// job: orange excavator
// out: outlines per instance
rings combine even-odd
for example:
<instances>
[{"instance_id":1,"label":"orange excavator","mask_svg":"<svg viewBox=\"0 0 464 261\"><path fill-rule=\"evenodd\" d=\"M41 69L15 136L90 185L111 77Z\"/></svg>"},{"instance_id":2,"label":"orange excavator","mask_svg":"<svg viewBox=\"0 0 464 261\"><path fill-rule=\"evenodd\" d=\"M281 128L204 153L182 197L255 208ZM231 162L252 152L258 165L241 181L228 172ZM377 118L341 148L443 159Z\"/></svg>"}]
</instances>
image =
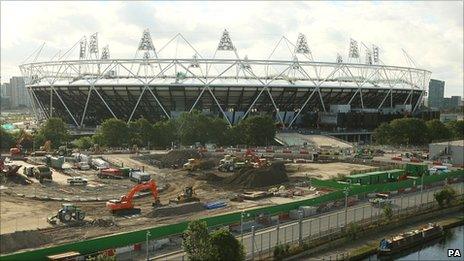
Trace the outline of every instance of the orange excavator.
<instances>
[{"instance_id":1,"label":"orange excavator","mask_svg":"<svg viewBox=\"0 0 464 261\"><path fill-rule=\"evenodd\" d=\"M152 206L159 205L158 191L156 182L153 180L151 180L146 182L135 185L126 195L122 195L120 199L116 200L117 199L107 201L106 206L111 213L118 215L126 215L139 214L142 210L139 208L134 208L133 199L136 193L140 191L146 190L150 190L153 196L155 201Z\"/></svg>"},{"instance_id":2,"label":"orange excavator","mask_svg":"<svg viewBox=\"0 0 464 261\"><path fill-rule=\"evenodd\" d=\"M264 158L260 158L253 150L249 149L247 149L245 153L245 158L246 162L250 163L254 168L261 168L269 166L269 162Z\"/></svg>"}]
</instances>

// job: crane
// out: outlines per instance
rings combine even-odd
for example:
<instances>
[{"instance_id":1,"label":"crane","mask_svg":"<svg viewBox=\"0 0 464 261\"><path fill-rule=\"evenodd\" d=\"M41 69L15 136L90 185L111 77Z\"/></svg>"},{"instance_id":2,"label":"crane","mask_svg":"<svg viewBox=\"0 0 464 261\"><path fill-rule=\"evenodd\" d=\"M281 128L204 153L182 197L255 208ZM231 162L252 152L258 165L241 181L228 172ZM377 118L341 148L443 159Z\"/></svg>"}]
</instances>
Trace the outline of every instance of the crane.
<instances>
[{"instance_id":1,"label":"crane","mask_svg":"<svg viewBox=\"0 0 464 261\"><path fill-rule=\"evenodd\" d=\"M134 208L133 198L137 192L144 190L151 190L152 195L156 201L152 205L159 204L157 185L154 179L146 182L135 185L126 195L122 195L119 199L115 199L107 201L106 206L111 213L120 215L137 214L141 212L141 208Z\"/></svg>"}]
</instances>

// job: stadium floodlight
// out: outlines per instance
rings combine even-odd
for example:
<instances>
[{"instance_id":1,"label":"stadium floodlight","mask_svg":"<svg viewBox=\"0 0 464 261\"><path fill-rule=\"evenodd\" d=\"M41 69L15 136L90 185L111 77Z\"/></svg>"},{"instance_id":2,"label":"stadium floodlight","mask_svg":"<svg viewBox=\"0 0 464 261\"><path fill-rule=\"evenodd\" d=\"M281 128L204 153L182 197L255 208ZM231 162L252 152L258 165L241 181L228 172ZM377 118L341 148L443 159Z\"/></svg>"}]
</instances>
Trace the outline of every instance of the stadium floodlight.
<instances>
[{"instance_id":1,"label":"stadium floodlight","mask_svg":"<svg viewBox=\"0 0 464 261\"><path fill-rule=\"evenodd\" d=\"M107 44L104 48L103 46L101 57L102 60L106 60L110 58L109 50L109 46Z\"/></svg>"},{"instance_id":2,"label":"stadium floodlight","mask_svg":"<svg viewBox=\"0 0 464 261\"><path fill-rule=\"evenodd\" d=\"M336 62L339 63L343 63L343 59L341 55L338 53L337 54Z\"/></svg>"},{"instance_id":3,"label":"stadium floodlight","mask_svg":"<svg viewBox=\"0 0 464 261\"><path fill-rule=\"evenodd\" d=\"M351 58L359 58L358 43L354 39L350 39L350 43L349 56Z\"/></svg>"},{"instance_id":4,"label":"stadium floodlight","mask_svg":"<svg viewBox=\"0 0 464 261\"><path fill-rule=\"evenodd\" d=\"M197 57L197 56L195 53L192 58L192 61L190 65L189 66L189 67L194 68L198 68L200 67L199 64Z\"/></svg>"},{"instance_id":5,"label":"stadium floodlight","mask_svg":"<svg viewBox=\"0 0 464 261\"><path fill-rule=\"evenodd\" d=\"M305 35L301 33L299 33L296 46L295 47L295 53L310 54L310 50L306 39Z\"/></svg>"},{"instance_id":6,"label":"stadium floodlight","mask_svg":"<svg viewBox=\"0 0 464 261\"><path fill-rule=\"evenodd\" d=\"M374 63L379 63L379 50L378 46L374 45L373 46L373 59Z\"/></svg>"},{"instance_id":7,"label":"stadium floodlight","mask_svg":"<svg viewBox=\"0 0 464 261\"><path fill-rule=\"evenodd\" d=\"M86 55L86 51L87 45L86 37L85 36L81 39L80 43L80 47L79 58L81 59L85 59Z\"/></svg>"},{"instance_id":8,"label":"stadium floodlight","mask_svg":"<svg viewBox=\"0 0 464 261\"><path fill-rule=\"evenodd\" d=\"M247 55L245 55L244 59L240 66L241 66L241 68L245 70L245 69L249 69L247 70L251 69L251 67L249 63L249 60Z\"/></svg>"},{"instance_id":9,"label":"stadium floodlight","mask_svg":"<svg viewBox=\"0 0 464 261\"><path fill-rule=\"evenodd\" d=\"M89 43L89 56L93 54L96 56L98 56L98 51L99 53L98 46L98 33L94 33L94 34L90 36Z\"/></svg>"},{"instance_id":10,"label":"stadium floodlight","mask_svg":"<svg viewBox=\"0 0 464 261\"><path fill-rule=\"evenodd\" d=\"M149 29L145 29L143 32L143 34L138 47L138 50L148 51L151 50L155 51L154 45L153 44L152 39L150 35Z\"/></svg>"},{"instance_id":11,"label":"stadium floodlight","mask_svg":"<svg viewBox=\"0 0 464 261\"><path fill-rule=\"evenodd\" d=\"M293 59L292 69L296 70L300 69L300 65L297 57L295 55Z\"/></svg>"},{"instance_id":12,"label":"stadium floodlight","mask_svg":"<svg viewBox=\"0 0 464 261\"><path fill-rule=\"evenodd\" d=\"M230 51L235 51L235 47L234 47L231 39L227 30L225 29L222 35L218 45L217 50Z\"/></svg>"},{"instance_id":13,"label":"stadium floodlight","mask_svg":"<svg viewBox=\"0 0 464 261\"><path fill-rule=\"evenodd\" d=\"M150 58L150 55L148 51L146 51L145 53L144 51L143 58L144 59L146 60Z\"/></svg>"},{"instance_id":14,"label":"stadium floodlight","mask_svg":"<svg viewBox=\"0 0 464 261\"><path fill-rule=\"evenodd\" d=\"M365 60L366 64L371 65L373 64L372 53L370 50L366 50L366 57L365 55L366 62Z\"/></svg>"}]
</instances>

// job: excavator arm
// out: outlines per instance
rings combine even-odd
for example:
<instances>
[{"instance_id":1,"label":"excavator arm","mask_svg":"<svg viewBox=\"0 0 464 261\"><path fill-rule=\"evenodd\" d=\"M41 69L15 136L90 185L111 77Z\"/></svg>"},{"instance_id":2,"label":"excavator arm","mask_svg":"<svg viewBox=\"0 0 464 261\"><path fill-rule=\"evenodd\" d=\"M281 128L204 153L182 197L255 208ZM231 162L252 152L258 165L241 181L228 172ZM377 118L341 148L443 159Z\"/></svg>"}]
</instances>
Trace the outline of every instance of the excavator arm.
<instances>
[{"instance_id":1,"label":"excavator arm","mask_svg":"<svg viewBox=\"0 0 464 261\"><path fill-rule=\"evenodd\" d=\"M155 203L159 201L158 196L157 184L154 180L150 180L150 181L143 183L135 185L126 195L123 195L119 201L111 200L106 203L107 207L110 211L114 213L119 212L126 212L130 213L130 211L134 209L134 206L132 202L134 197L136 193L140 191L149 189L151 192L155 200ZM140 211L140 209L137 210Z\"/></svg>"}]
</instances>

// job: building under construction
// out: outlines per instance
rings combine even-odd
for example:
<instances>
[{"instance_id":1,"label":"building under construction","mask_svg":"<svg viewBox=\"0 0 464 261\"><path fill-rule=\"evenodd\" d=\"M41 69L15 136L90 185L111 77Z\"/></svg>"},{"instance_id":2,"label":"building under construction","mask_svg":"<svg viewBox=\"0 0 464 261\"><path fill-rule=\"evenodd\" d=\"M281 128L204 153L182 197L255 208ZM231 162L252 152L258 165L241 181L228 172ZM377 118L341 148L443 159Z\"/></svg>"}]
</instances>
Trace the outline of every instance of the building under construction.
<instances>
[{"instance_id":1,"label":"building under construction","mask_svg":"<svg viewBox=\"0 0 464 261\"><path fill-rule=\"evenodd\" d=\"M224 30L212 57L205 57L181 34L177 34L166 44L159 48L155 46L149 31L144 30L134 58L111 58L108 46L100 50L96 32L89 39L83 38L63 56L49 61L25 63L19 66L27 81L27 88L32 98L36 115L40 118L58 116L74 127L95 127L108 118L118 118L127 122L143 117L153 122L178 116L183 112L199 110L205 113L222 117L231 125L250 115L263 114L271 115L284 128L302 127L307 128L320 128L332 131L371 130L383 122L417 112L428 85L431 72L423 69L385 65L379 57L379 48L375 46L368 47L354 40L350 41L348 58L337 55L335 61L315 61L305 36L301 33L294 43L283 36L266 59L251 59L240 54L228 31ZM282 46L289 46L286 54L278 53ZM174 48L175 53L168 51Z\"/></svg>"}]
</instances>

